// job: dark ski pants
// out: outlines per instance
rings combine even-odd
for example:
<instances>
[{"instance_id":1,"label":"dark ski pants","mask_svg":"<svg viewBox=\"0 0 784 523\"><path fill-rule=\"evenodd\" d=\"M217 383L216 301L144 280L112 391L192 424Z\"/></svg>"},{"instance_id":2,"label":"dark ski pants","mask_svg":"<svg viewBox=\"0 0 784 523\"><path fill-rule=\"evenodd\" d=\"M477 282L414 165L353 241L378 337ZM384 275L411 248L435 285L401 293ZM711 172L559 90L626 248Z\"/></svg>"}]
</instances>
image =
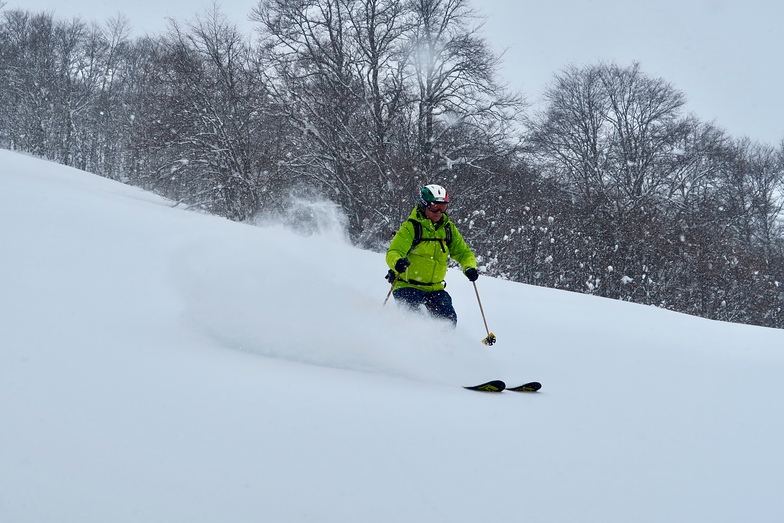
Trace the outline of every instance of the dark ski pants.
<instances>
[{"instance_id":1,"label":"dark ski pants","mask_svg":"<svg viewBox=\"0 0 784 523\"><path fill-rule=\"evenodd\" d=\"M452 304L451 296L444 290L429 292L414 288L408 287L395 290L393 294L396 301L412 309L416 310L420 305L424 305L429 312L436 317L450 320L455 326L457 323L457 315Z\"/></svg>"}]
</instances>

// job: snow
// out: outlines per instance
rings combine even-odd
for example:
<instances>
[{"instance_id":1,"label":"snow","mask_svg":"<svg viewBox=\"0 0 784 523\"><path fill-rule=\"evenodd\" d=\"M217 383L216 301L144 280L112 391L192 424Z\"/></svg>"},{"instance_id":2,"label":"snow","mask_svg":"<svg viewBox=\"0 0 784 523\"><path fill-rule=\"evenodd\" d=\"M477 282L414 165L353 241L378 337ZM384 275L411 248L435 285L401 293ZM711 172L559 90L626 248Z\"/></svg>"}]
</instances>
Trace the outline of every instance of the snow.
<instances>
[{"instance_id":1,"label":"snow","mask_svg":"<svg viewBox=\"0 0 784 523\"><path fill-rule=\"evenodd\" d=\"M710 321L653 308L482 277L477 283L489 325L499 340L489 349L479 342L486 334L472 286L458 271L450 272L448 282L460 318L458 329L381 304L388 290L383 256L348 246L333 207L321 204L292 208L288 221L320 211L315 227L286 228L269 217L257 228L180 209L155 195L86 173L0 149L0 522L398 522L402 521L681 522L779 521L783 518L784 420L779 411L784 395L784 331ZM540 393L487 395L457 386L495 378L509 382L543 381Z\"/></svg>"}]
</instances>

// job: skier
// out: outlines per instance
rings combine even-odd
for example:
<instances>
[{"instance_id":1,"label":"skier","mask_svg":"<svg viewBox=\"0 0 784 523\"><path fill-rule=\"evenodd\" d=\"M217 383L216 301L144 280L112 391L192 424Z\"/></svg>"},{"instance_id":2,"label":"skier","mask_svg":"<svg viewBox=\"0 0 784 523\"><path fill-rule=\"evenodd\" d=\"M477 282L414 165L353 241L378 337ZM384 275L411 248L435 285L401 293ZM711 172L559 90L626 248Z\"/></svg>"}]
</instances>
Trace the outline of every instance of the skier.
<instances>
[{"instance_id":1,"label":"skier","mask_svg":"<svg viewBox=\"0 0 784 523\"><path fill-rule=\"evenodd\" d=\"M448 319L456 326L457 320L451 297L445 290L448 261L450 257L461 265L464 274L472 282L478 279L475 256L446 212L449 202L449 195L444 187L434 184L422 187L418 202L407 220L403 223L391 242L386 255L386 261L391 270L387 273L387 279L393 286L394 299L414 310L422 305L436 317Z\"/></svg>"}]
</instances>

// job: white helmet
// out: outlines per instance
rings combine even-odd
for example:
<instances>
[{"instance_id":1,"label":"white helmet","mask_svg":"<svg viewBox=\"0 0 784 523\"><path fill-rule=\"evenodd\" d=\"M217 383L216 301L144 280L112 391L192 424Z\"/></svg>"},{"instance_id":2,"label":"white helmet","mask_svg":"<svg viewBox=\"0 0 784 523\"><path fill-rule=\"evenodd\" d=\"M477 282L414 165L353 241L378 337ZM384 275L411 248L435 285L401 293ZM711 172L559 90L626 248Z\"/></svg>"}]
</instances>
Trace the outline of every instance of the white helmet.
<instances>
[{"instance_id":1,"label":"white helmet","mask_svg":"<svg viewBox=\"0 0 784 523\"><path fill-rule=\"evenodd\" d=\"M422 205L427 206L432 203L449 203L449 194L445 188L436 184L430 184L423 187L420 192L419 200Z\"/></svg>"}]
</instances>

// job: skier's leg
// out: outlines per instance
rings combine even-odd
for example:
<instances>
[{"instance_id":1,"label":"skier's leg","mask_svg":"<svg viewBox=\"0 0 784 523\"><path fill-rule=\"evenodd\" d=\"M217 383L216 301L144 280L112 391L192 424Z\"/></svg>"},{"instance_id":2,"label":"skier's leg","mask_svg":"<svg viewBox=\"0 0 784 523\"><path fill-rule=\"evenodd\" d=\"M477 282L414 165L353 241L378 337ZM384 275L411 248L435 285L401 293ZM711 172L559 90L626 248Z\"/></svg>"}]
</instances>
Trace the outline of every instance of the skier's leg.
<instances>
[{"instance_id":1,"label":"skier's leg","mask_svg":"<svg viewBox=\"0 0 784 523\"><path fill-rule=\"evenodd\" d=\"M451 296L444 290L429 293L425 296L424 301L426 307L434 316L450 320L456 327L457 321L457 315L452 303Z\"/></svg>"},{"instance_id":2,"label":"skier's leg","mask_svg":"<svg viewBox=\"0 0 784 523\"><path fill-rule=\"evenodd\" d=\"M405 307L412 310L416 310L419 306L423 304L426 293L418 289L409 287L405 287L393 291L393 295L396 301Z\"/></svg>"}]
</instances>

